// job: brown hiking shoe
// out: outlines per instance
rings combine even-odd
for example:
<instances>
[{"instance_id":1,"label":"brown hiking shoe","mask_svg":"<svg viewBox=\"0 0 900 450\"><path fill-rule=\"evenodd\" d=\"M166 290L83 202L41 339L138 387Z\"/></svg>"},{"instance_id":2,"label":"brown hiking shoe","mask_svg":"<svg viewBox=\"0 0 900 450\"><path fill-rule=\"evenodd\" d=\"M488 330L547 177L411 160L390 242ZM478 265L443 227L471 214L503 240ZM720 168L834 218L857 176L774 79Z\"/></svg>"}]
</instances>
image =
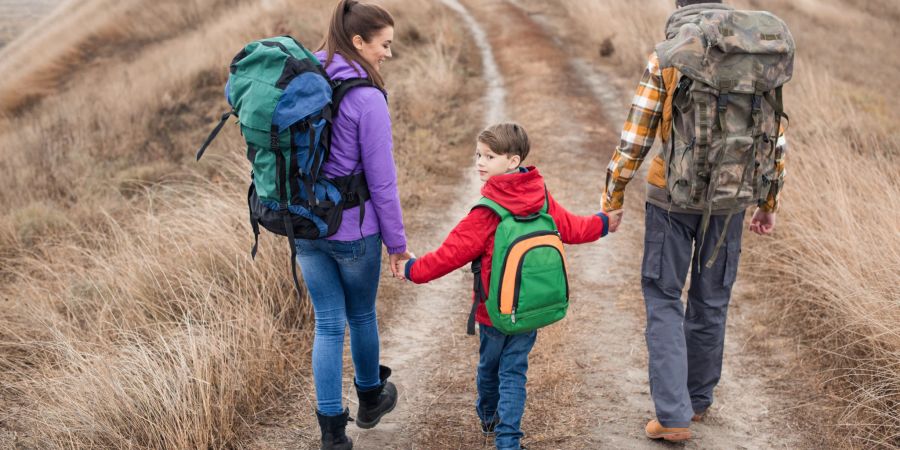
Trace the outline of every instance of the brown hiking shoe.
<instances>
[{"instance_id":1,"label":"brown hiking shoe","mask_svg":"<svg viewBox=\"0 0 900 450\"><path fill-rule=\"evenodd\" d=\"M663 439L667 441L684 441L691 438L691 430L688 428L668 428L664 427L656 420L652 420L646 425L645 432L646 436L651 439Z\"/></svg>"},{"instance_id":2,"label":"brown hiking shoe","mask_svg":"<svg viewBox=\"0 0 900 450\"><path fill-rule=\"evenodd\" d=\"M706 413L696 413L692 416L691 421L694 422L701 422L704 420L705 414Z\"/></svg>"}]
</instances>

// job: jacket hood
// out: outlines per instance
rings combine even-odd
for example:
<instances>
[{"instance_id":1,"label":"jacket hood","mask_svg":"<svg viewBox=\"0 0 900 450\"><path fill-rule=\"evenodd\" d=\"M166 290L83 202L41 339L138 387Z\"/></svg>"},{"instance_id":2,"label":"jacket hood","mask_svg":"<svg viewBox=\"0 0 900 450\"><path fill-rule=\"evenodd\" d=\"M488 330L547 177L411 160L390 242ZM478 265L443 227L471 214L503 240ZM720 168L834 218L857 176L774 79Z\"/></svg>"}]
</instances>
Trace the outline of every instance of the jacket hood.
<instances>
[{"instance_id":1,"label":"jacket hood","mask_svg":"<svg viewBox=\"0 0 900 450\"><path fill-rule=\"evenodd\" d=\"M528 215L539 211L544 203L546 190L542 176L534 166L529 166L521 172L495 176L490 178L481 189L481 194L501 205L515 215Z\"/></svg>"},{"instance_id":2,"label":"jacket hood","mask_svg":"<svg viewBox=\"0 0 900 450\"><path fill-rule=\"evenodd\" d=\"M366 71L360 65L348 60L338 53L335 53L331 62L325 69L327 73L332 80L344 80L352 78L368 78ZM327 52L323 50L314 53L324 67L327 57Z\"/></svg>"}]
</instances>

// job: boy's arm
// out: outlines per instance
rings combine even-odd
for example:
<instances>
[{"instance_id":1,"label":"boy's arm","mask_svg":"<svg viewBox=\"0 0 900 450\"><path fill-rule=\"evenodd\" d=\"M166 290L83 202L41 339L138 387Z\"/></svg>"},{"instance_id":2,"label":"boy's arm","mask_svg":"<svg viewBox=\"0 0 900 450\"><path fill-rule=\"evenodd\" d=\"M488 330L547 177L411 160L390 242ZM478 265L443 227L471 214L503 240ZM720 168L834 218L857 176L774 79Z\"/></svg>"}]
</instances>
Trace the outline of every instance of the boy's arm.
<instances>
[{"instance_id":1,"label":"boy's arm","mask_svg":"<svg viewBox=\"0 0 900 450\"><path fill-rule=\"evenodd\" d=\"M553 217L559 231L562 241L567 244L576 244L592 242L606 235L609 230L609 218L606 213L601 212L594 215L586 216L579 216L571 213L557 203L553 197L548 194L548 213Z\"/></svg>"},{"instance_id":2,"label":"boy's arm","mask_svg":"<svg viewBox=\"0 0 900 450\"><path fill-rule=\"evenodd\" d=\"M607 175L601 202L603 211L619 210L623 207L625 187L637 171L653 144L661 118L666 94L658 59L655 51L650 57L645 71L634 96L621 136L620 142L607 167Z\"/></svg>"},{"instance_id":3,"label":"boy's arm","mask_svg":"<svg viewBox=\"0 0 900 450\"><path fill-rule=\"evenodd\" d=\"M484 253L486 243L495 231L500 219L493 212L486 208L475 208L464 218L460 221L437 250L428 253L419 258L407 261L405 271L405 277L417 284L425 283L441 277L469 263Z\"/></svg>"}]
</instances>

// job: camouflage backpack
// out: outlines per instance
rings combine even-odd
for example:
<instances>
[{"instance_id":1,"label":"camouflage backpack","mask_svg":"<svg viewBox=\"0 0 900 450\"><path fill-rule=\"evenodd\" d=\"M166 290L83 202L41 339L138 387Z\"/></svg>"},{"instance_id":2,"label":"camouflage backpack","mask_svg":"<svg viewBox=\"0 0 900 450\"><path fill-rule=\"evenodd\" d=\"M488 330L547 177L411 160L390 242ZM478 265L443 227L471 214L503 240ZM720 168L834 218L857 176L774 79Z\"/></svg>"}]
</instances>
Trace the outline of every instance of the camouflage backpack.
<instances>
[{"instance_id":1,"label":"camouflage backpack","mask_svg":"<svg viewBox=\"0 0 900 450\"><path fill-rule=\"evenodd\" d=\"M729 210L725 230L732 214L765 200L770 191L779 189L775 175L776 143L784 114L782 102L782 87L792 76L795 45L791 34L784 22L770 13L759 11L739 11L720 4L700 4L679 9L668 20L665 41L656 46L661 68L675 67L682 75L672 96L672 133L668 147L662 151L666 166L667 191L671 202L679 207L705 211L701 227L704 238L712 211ZM706 267L711 267L725 236L724 230Z\"/></svg>"}]
</instances>

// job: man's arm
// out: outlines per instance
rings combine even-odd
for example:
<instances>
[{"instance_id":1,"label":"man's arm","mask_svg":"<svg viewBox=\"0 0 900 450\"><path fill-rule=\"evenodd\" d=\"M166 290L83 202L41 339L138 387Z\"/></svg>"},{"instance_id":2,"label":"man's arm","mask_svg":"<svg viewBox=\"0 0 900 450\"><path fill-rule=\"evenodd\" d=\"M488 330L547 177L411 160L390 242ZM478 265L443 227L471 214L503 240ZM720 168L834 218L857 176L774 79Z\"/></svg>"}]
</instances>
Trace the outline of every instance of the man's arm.
<instances>
[{"instance_id":1,"label":"man's arm","mask_svg":"<svg viewBox=\"0 0 900 450\"><path fill-rule=\"evenodd\" d=\"M775 154L775 177L769 191L766 201L760 203L757 208L752 217L749 229L753 232L762 235L769 235L774 231L776 220L776 213L778 206L778 197L783 185L786 172L784 158L787 147L787 143L784 133L783 124L779 131L779 136L776 143Z\"/></svg>"},{"instance_id":2,"label":"man's arm","mask_svg":"<svg viewBox=\"0 0 900 450\"><path fill-rule=\"evenodd\" d=\"M787 143L785 135L785 127L782 125L779 131L779 136L776 143L775 154L775 177L769 191L766 201L758 205L761 210L768 213L776 213L778 206L778 196L783 186L786 171L785 166L785 155L787 148Z\"/></svg>"},{"instance_id":3,"label":"man's arm","mask_svg":"<svg viewBox=\"0 0 900 450\"><path fill-rule=\"evenodd\" d=\"M622 132L620 142L607 168L607 176L602 199L602 210L609 211L621 209L624 201L624 189L634 176L653 144L662 115L662 109L666 94L658 59L655 51L651 56L635 95Z\"/></svg>"}]
</instances>

